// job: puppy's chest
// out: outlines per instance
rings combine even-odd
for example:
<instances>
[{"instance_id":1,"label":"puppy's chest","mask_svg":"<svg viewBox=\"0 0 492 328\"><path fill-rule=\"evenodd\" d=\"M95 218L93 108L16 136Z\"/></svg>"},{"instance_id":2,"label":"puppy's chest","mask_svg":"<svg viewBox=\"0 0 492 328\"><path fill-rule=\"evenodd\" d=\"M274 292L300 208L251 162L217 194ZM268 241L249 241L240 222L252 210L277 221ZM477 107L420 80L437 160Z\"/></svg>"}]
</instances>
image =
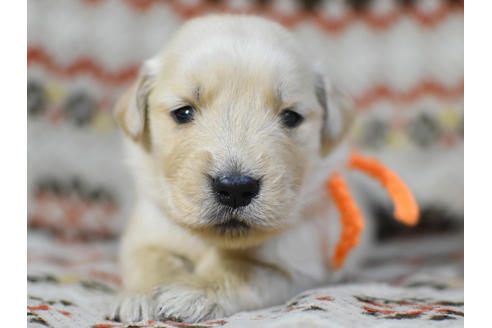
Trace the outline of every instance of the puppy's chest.
<instances>
[{"instance_id":1,"label":"puppy's chest","mask_svg":"<svg viewBox=\"0 0 492 328\"><path fill-rule=\"evenodd\" d=\"M152 203L143 200L138 203L135 215L128 228L128 232L127 237L129 244L136 245L155 245L160 246L165 249L188 258L192 261L196 261L206 253L208 249L207 245L197 237L171 220L163 216L159 211Z\"/></svg>"},{"instance_id":2,"label":"puppy's chest","mask_svg":"<svg viewBox=\"0 0 492 328\"><path fill-rule=\"evenodd\" d=\"M340 228L336 211L330 208L323 206L323 210L312 216L308 217L303 217L301 221L282 234L264 244L258 254L259 257L266 262L274 264L286 270L291 276L305 279L323 281L329 276L332 266L332 262L331 255L340 232Z\"/></svg>"}]
</instances>

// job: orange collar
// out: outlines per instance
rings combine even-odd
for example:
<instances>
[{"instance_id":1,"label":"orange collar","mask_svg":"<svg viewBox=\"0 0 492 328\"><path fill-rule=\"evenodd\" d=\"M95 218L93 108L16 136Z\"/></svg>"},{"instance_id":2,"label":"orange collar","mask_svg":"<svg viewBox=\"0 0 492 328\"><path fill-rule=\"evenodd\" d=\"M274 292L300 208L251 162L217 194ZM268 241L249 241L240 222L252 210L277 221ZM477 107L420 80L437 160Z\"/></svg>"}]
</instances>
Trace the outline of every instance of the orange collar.
<instances>
[{"instance_id":1,"label":"orange collar","mask_svg":"<svg viewBox=\"0 0 492 328\"><path fill-rule=\"evenodd\" d=\"M399 176L376 159L364 157L354 151L350 157L349 164L349 168L358 170L379 181L388 192L394 204L394 215L397 220L407 225L417 225L419 218L419 209L414 197L408 187ZM359 244L359 235L363 228L364 224L364 220L361 212L340 173L335 172L326 182L325 186L332 197L338 210L341 215L341 220L342 230L341 237L336 247L333 259L334 265L336 269L341 268L350 250Z\"/></svg>"}]
</instances>

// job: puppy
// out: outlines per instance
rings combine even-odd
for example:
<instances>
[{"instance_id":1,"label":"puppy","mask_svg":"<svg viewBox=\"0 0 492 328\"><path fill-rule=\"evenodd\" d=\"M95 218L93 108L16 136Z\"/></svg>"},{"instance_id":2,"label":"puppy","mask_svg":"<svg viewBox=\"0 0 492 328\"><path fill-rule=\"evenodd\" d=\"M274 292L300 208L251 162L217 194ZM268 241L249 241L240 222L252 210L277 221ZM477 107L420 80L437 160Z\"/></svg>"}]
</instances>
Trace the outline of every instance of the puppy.
<instances>
[{"instance_id":1,"label":"puppy","mask_svg":"<svg viewBox=\"0 0 492 328\"><path fill-rule=\"evenodd\" d=\"M137 81L116 105L115 116L126 136L129 159L136 177L137 198L133 213L122 239L120 258L124 290L113 306L110 317L125 322L155 319L196 322L230 315L238 311L255 309L281 303L303 290L325 283L333 276L329 259L338 238L338 216L323 187L325 179L333 172L342 168L349 155L344 135L349 125L349 104L313 69L310 57L288 31L279 25L259 17L231 15L202 17L186 23L160 54L145 62Z\"/></svg>"}]
</instances>

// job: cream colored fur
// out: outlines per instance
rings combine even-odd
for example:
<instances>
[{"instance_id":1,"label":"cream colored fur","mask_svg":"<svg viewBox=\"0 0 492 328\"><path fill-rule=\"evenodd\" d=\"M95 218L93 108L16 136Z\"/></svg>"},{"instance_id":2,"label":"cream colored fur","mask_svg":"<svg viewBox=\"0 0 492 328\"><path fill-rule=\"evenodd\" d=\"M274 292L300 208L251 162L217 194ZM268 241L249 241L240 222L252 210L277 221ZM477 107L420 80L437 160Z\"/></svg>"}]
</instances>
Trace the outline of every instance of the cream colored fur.
<instances>
[{"instance_id":1,"label":"cream colored fur","mask_svg":"<svg viewBox=\"0 0 492 328\"><path fill-rule=\"evenodd\" d=\"M128 159L136 178L137 194L134 211L121 242L121 266L124 290L111 310L111 317L126 322L154 319L196 322L281 303L302 290L320 285L336 277L326 260L338 238L338 217L323 187L324 180L334 171L343 169L348 152L343 136L348 127L347 106L331 88L327 80L315 72L309 56L287 30L272 22L251 16L209 16L187 22L160 54L146 62L136 83L121 99L116 108L116 118L127 136ZM216 203L209 184L209 177L232 167L263 178L260 193L249 205L237 211L236 216L252 228L247 231L218 231L213 224L228 218L214 216ZM280 124L279 113L290 106L305 117L302 125L288 130ZM184 105L192 105L197 111L194 122L179 126L172 118L170 112Z\"/></svg>"}]
</instances>

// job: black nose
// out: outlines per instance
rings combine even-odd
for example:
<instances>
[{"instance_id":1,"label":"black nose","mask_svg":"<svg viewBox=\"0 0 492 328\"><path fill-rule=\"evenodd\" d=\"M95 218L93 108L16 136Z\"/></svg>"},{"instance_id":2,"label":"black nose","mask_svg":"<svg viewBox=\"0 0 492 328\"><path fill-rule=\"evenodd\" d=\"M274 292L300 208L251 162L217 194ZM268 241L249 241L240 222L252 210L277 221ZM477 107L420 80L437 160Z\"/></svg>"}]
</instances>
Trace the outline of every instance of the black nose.
<instances>
[{"instance_id":1,"label":"black nose","mask_svg":"<svg viewBox=\"0 0 492 328\"><path fill-rule=\"evenodd\" d=\"M258 193L260 189L260 185L259 181L249 176L239 175L230 175L221 177L213 179L212 184L213 191L215 192L217 200L222 204L234 208L248 205L251 201Z\"/></svg>"}]
</instances>

